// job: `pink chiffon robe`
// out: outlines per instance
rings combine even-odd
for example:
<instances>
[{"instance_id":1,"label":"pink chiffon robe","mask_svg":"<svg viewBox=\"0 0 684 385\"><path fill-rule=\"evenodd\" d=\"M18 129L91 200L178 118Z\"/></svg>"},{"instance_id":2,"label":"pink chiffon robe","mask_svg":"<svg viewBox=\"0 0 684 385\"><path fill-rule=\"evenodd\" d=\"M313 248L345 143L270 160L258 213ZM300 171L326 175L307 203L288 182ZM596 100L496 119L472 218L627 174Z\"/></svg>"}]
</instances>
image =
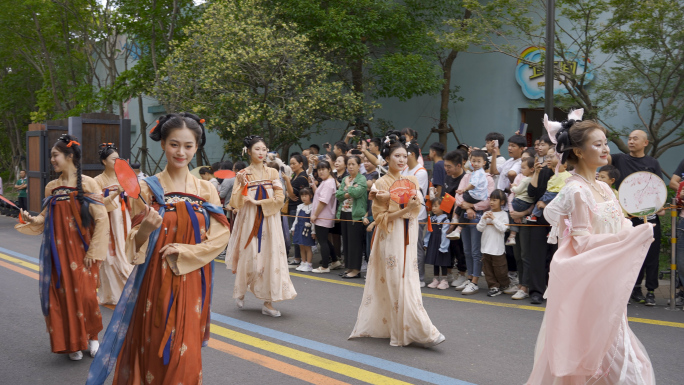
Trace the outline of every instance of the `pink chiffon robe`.
<instances>
[{"instance_id":1,"label":"pink chiffon robe","mask_svg":"<svg viewBox=\"0 0 684 385\"><path fill-rule=\"evenodd\" d=\"M624 217L620 205L609 186L602 182L597 182L610 199L598 203L592 192L592 187L577 175L567 179L565 186L554 200L545 208L544 216L552 226L549 242L554 242L559 238L559 247L551 263L548 287L545 294L548 302L536 345L534 366L527 383L537 385L609 385L655 384L653 369L646 351L629 327L627 320L627 302L653 237L652 225L648 224L632 227L632 223Z\"/></svg>"}]
</instances>

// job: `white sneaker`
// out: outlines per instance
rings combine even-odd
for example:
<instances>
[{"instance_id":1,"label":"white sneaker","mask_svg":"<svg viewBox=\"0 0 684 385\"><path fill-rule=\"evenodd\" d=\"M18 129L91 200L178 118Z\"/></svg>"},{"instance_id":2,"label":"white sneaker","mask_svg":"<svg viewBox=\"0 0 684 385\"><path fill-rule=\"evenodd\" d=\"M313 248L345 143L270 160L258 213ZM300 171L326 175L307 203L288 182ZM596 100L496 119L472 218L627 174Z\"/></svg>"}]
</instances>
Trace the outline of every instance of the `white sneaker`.
<instances>
[{"instance_id":1,"label":"white sneaker","mask_svg":"<svg viewBox=\"0 0 684 385\"><path fill-rule=\"evenodd\" d=\"M324 268L321 266L315 269L311 269L313 270L310 272L319 274L322 273L330 273L330 268Z\"/></svg>"},{"instance_id":2,"label":"white sneaker","mask_svg":"<svg viewBox=\"0 0 684 385\"><path fill-rule=\"evenodd\" d=\"M451 286L453 287L457 287L461 285L466 282L467 282L467 280L466 276L458 274L457 278L456 279L452 281Z\"/></svg>"},{"instance_id":3,"label":"white sneaker","mask_svg":"<svg viewBox=\"0 0 684 385\"><path fill-rule=\"evenodd\" d=\"M426 283L423 281L420 282L420 287L423 288L426 286Z\"/></svg>"},{"instance_id":4,"label":"white sneaker","mask_svg":"<svg viewBox=\"0 0 684 385\"><path fill-rule=\"evenodd\" d=\"M449 288L449 284L447 280L445 279L442 279L437 287L437 289L441 290L445 290L445 289Z\"/></svg>"},{"instance_id":5,"label":"white sneaker","mask_svg":"<svg viewBox=\"0 0 684 385\"><path fill-rule=\"evenodd\" d=\"M452 232L446 235L446 238L452 240L456 240L460 239L460 234L461 232L457 229Z\"/></svg>"},{"instance_id":6,"label":"white sneaker","mask_svg":"<svg viewBox=\"0 0 684 385\"><path fill-rule=\"evenodd\" d=\"M301 262L299 266L297 266L295 270L298 271L305 271L306 265L307 265L306 262Z\"/></svg>"},{"instance_id":7,"label":"white sneaker","mask_svg":"<svg viewBox=\"0 0 684 385\"><path fill-rule=\"evenodd\" d=\"M330 270L336 270L342 268L342 263L338 261L334 261L329 267Z\"/></svg>"},{"instance_id":8,"label":"white sneaker","mask_svg":"<svg viewBox=\"0 0 684 385\"><path fill-rule=\"evenodd\" d=\"M511 246L516 245L516 243L515 238L511 237L509 237L505 243L505 246Z\"/></svg>"},{"instance_id":9,"label":"white sneaker","mask_svg":"<svg viewBox=\"0 0 684 385\"><path fill-rule=\"evenodd\" d=\"M80 351L76 351L78 352L70 353L69 355L69 359L73 361L78 361L82 359L83 357L83 353Z\"/></svg>"},{"instance_id":10,"label":"white sneaker","mask_svg":"<svg viewBox=\"0 0 684 385\"><path fill-rule=\"evenodd\" d=\"M462 291L462 295L470 295L479 292L479 288L476 283L471 282L470 281Z\"/></svg>"},{"instance_id":11,"label":"white sneaker","mask_svg":"<svg viewBox=\"0 0 684 385\"><path fill-rule=\"evenodd\" d=\"M310 272L314 269L313 268L311 263L305 263L305 265L301 271L306 272Z\"/></svg>"},{"instance_id":12,"label":"white sneaker","mask_svg":"<svg viewBox=\"0 0 684 385\"><path fill-rule=\"evenodd\" d=\"M464 290L471 281L467 279L465 279L461 284L455 287L456 292L457 291L461 291Z\"/></svg>"},{"instance_id":13,"label":"white sneaker","mask_svg":"<svg viewBox=\"0 0 684 385\"><path fill-rule=\"evenodd\" d=\"M519 289L518 288L516 284L511 283L509 286L503 289L503 293L506 294L516 294Z\"/></svg>"},{"instance_id":14,"label":"white sneaker","mask_svg":"<svg viewBox=\"0 0 684 385\"><path fill-rule=\"evenodd\" d=\"M529 297L529 294L525 292L522 290L518 290L511 298L514 300L521 300Z\"/></svg>"},{"instance_id":15,"label":"white sneaker","mask_svg":"<svg viewBox=\"0 0 684 385\"><path fill-rule=\"evenodd\" d=\"M440 282L437 278L433 278L433 281L429 284L426 286L429 288L434 289L438 286Z\"/></svg>"},{"instance_id":16,"label":"white sneaker","mask_svg":"<svg viewBox=\"0 0 684 385\"><path fill-rule=\"evenodd\" d=\"M508 276L511 284L517 285L519 284L519 280L518 273L516 272L510 271L512 272L508 272Z\"/></svg>"},{"instance_id":17,"label":"white sneaker","mask_svg":"<svg viewBox=\"0 0 684 385\"><path fill-rule=\"evenodd\" d=\"M88 348L90 356L94 358L97 353L99 349L99 341L95 340L89 340L88 342L89 350Z\"/></svg>"}]
</instances>

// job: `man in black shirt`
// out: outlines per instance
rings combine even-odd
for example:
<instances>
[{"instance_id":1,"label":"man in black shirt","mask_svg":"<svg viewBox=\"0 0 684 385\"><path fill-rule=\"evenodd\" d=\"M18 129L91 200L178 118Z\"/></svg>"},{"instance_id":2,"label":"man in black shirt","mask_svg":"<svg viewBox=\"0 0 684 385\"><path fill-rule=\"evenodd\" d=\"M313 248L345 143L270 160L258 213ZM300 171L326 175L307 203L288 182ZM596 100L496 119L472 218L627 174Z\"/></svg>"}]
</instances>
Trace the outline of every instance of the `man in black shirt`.
<instances>
[{"instance_id":1,"label":"man in black shirt","mask_svg":"<svg viewBox=\"0 0 684 385\"><path fill-rule=\"evenodd\" d=\"M627 176L636 172L644 171L651 172L662 178L662 172L659 163L655 158L645 155L645 149L649 143L647 135L644 131L636 130L629 134L628 140L629 154L620 153L611 156L609 160L620 172L620 176L615 183L615 188L619 189L620 184ZM645 303L646 306L656 306L654 291L658 286L659 250L660 246L661 230L659 219L657 215L652 215L648 217L648 221L654 224L654 236L655 242L651 243L646 257L639 274L631 296L632 300L638 303ZM646 281L647 295L644 297L641 287L641 283L645 275ZM636 226L643 223L643 219L636 217L631 219L634 226Z\"/></svg>"},{"instance_id":2,"label":"man in black shirt","mask_svg":"<svg viewBox=\"0 0 684 385\"><path fill-rule=\"evenodd\" d=\"M453 197L462 179L466 174L464 166L468 154L461 150L455 150L446 154L444 158L444 167L446 175L444 182L444 188L443 192ZM458 275L452 280L451 285L455 287L467 282L466 274L467 270L462 240L450 240L449 251L451 256L456 262L456 267L458 271ZM446 213L451 221L453 210L452 212ZM449 269L449 275L451 275L451 269Z\"/></svg>"}]
</instances>

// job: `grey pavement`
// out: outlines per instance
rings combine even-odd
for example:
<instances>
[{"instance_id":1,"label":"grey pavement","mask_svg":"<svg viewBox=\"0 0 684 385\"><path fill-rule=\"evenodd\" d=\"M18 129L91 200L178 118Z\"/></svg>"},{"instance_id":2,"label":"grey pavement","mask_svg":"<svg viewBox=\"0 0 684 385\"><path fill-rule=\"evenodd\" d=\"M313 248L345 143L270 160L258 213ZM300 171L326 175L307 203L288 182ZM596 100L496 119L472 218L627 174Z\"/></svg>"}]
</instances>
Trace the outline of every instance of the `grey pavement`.
<instances>
[{"instance_id":1,"label":"grey pavement","mask_svg":"<svg viewBox=\"0 0 684 385\"><path fill-rule=\"evenodd\" d=\"M543 314L541 307L510 300L510 296L488 298L484 289L474 296L464 296L453 290L438 290L424 289L424 293L443 296L448 298L424 297L424 305L434 324L447 338L446 342L432 349L412 347L391 347L386 339L347 339L353 328L363 288L345 283L363 284L363 280L343 280L335 274L314 275L310 273L293 274L292 280L299 295L295 300L274 304L284 314L279 320L261 315L261 303L248 293L244 311L237 310L232 299L233 277L223 264L217 263L212 312L254 325L374 357L474 384L524 384L532 367L535 342ZM0 265L0 384L83 384L92 359L87 356L81 362L70 362L66 356L51 353L39 302L37 280ZM640 322L630 322L631 328L646 348L654 366L658 384L684 384L684 311L668 311L665 300L659 300L658 306L651 308L640 305L628 306L628 316L660 322L670 322L669 326ZM298 384L307 382L207 346L203 351L204 384ZM391 367L376 367L315 349L225 324L214 319L214 325L385 376L406 383L427 383L394 372ZM33 257L37 257L41 239L20 234L13 229L14 219L0 217L0 247ZM211 335L217 340L350 384L359 384L368 382L318 367L221 336ZM105 328L113 311L103 307ZM517 307L504 307L500 305L525 305ZM315 278L323 278L335 282L322 281Z\"/></svg>"}]
</instances>

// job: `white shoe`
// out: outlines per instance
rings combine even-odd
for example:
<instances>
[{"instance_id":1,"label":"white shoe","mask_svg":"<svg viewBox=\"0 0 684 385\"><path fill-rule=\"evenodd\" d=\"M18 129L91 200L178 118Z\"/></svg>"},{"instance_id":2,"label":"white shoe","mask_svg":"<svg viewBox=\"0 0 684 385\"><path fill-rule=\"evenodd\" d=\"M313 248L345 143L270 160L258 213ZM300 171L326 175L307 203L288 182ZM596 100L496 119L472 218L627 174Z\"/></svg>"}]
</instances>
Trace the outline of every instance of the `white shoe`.
<instances>
[{"instance_id":1,"label":"white shoe","mask_svg":"<svg viewBox=\"0 0 684 385\"><path fill-rule=\"evenodd\" d=\"M461 284L455 287L456 292L457 291L461 291L464 290L471 281L467 279L465 279Z\"/></svg>"},{"instance_id":2,"label":"white shoe","mask_svg":"<svg viewBox=\"0 0 684 385\"><path fill-rule=\"evenodd\" d=\"M429 284L426 286L429 288L434 289L438 286L440 282L437 278L433 278L433 281Z\"/></svg>"},{"instance_id":3,"label":"white shoe","mask_svg":"<svg viewBox=\"0 0 684 385\"><path fill-rule=\"evenodd\" d=\"M515 238L511 237L509 237L505 243L505 246L511 246L516 245L516 243Z\"/></svg>"},{"instance_id":4,"label":"white shoe","mask_svg":"<svg viewBox=\"0 0 684 385\"><path fill-rule=\"evenodd\" d=\"M442 334L440 334L437 339L431 342L419 345L425 348L428 348L433 347L445 341L446 339L444 335Z\"/></svg>"},{"instance_id":5,"label":"white shoe","mask_svg":"<svg viewBox=\"0 0 684 385\"><path fill-rule=\"evenodd\" d=\"M301 271L306 272L310 272L314 269L313 268L311 263L305 263L305 265Z\"/></svg>"},{"instance_id":6,"label":"white shoe","mask_svg":"<svg viewBox=\"0 0 684 385\"><path fill-rule=\"evenodd\" d=\"M330 268L324 268L321 266L315 269L311 269L313 270L310 272L319 274L322 273L330 273Z\"/></svg>"},{"instance_id":7,"label":"white shoe","mask_svg":"<svg viewBox=\"0 0 684 385\"><path fill-rule=\"evenodd\" d=\"M511 298L514 300L521 300L529 297L529 294L525 292L522 290L518 290Z\"/></svg>"},{"instance_id":8,"label":"white shoe","mask_svg":"<svg viewBox=\"0 0 684 385\"><path fill-rule=\"evenodd\" d=\"M506 294L516 294L519 289L518 288L516 284L511 283L509 286L503 289L503 293Z\"/></svg>"},{"instance_id":9,"label":"white shoe","mask_svg":"<svg viewBox=\"0 0 684 385\"><path fill-rule=\"evenodd\" d=\"M83 357L83 353L80 351L76 351L78 352L70 353L69 355L69 359L73 361L78 361L82 359Z\"/></svg>"},{"instance_id":10,"label":"white shoe","mask_svg":"<svg viewBox=\"0 0 684 385\"><path fill-rule=\"evenodd\" d=\"M89 340L88 343L90 356L94 358L97 353L99 349L99 341L95 340Z\"/></svg>"},{"instance_id":11,"label":"white shoe","mask_svg":"<svg viewBox=\"0 0 684 385\"><path fill-rule=\"evenodd\" d=\"M470 295L479 292L479 288L476 283L471 282L470 281L462 291L462 295Z\"/></svg>"},{"instance_id":12,"label":"white shoe","mask_svg":"<svg viewBox=\"0 0 684 385\"><path fill-rule=\"evenodd\" d=\"M342 263L338 261L335 261L329 266L330 270L336 270L342 268Z\"/></svg>"},{"instance_id":13,"label":"white shoe","mask_svg":"<svg viewBox=\"0 0 684 385\"><path fill-rule=\"evenodd\" d=\"M236 304L239 309L243 309L244 305L244 297L240 298L235 298L235 300Z\"/></svg>"},{"instance_id":14,"label":"white shoe","mask_svg":"<svg viewBox=\"0 0 684 385\"><path fill-rule=\"evenodd\" d=\"M449 288L449 284L447 280L445 279L442 279L437 287L437 289L441 290L445 290Z\"/></svg>"},{"instance_id":15,"label":"white shoe","mask_svg":"<svg viewBox=\"0 0 684 385\"><path fill-rule=\"evenodd\" d=\"M295 270L298 271L305 271L306 264L307 263L303 262L298 266L297 266Z\"/></svg>"},{"instance_id":16,"label":"white shoe","mask_svg":"<svg viewBox=\"0 0 684 385\"><path fill-rule=\"evenodd\" d=\"M420 287L422 288L426 287L426 283L423 281L420 282Z\"/></svg>"},{"instance_id":17,"label":"white shoe","mask_svg":"<svg viewBox=\"0 0 684 385\"><path fill-rule=\"evenodd\" d=\"M262 308L262 313L263 315L267 315L273 317L280 317L281 315L280 311L273 309L274 310L269 309L264 305Z\"/></svg>"},{"instance_id":18,"label":"white shoe","mask_svg":"<svg viewBox=\"0 0 684 385\"><path fill-rule=\"evenodd\" d=\"M519 280L518 273L516 272L509 272L508 275L511 284L519 285Z\"/></svg>"},{"instance_id":19,"label":"white shoe","mask_svg":"<svg viewBox=\"0 0 684 385\"><path fill-rule=\"evenodd\" d=\"M452 240L456 240L460 239L460 233L462 233L458 230L455 230L450 233L446 235L446 238Z\"/></svg>"},{"instance_id":20,"label":"white shoe","mask_svg":"<svg viewBox=\"0 0 684 385\"><path fill-rule=\"evenodd\" d=\"M466 277L466 276L458 274L457 278L456 279L452 281L451 286L453 287L457 287L468 281Z\"/></svg>"}]
</instances>

